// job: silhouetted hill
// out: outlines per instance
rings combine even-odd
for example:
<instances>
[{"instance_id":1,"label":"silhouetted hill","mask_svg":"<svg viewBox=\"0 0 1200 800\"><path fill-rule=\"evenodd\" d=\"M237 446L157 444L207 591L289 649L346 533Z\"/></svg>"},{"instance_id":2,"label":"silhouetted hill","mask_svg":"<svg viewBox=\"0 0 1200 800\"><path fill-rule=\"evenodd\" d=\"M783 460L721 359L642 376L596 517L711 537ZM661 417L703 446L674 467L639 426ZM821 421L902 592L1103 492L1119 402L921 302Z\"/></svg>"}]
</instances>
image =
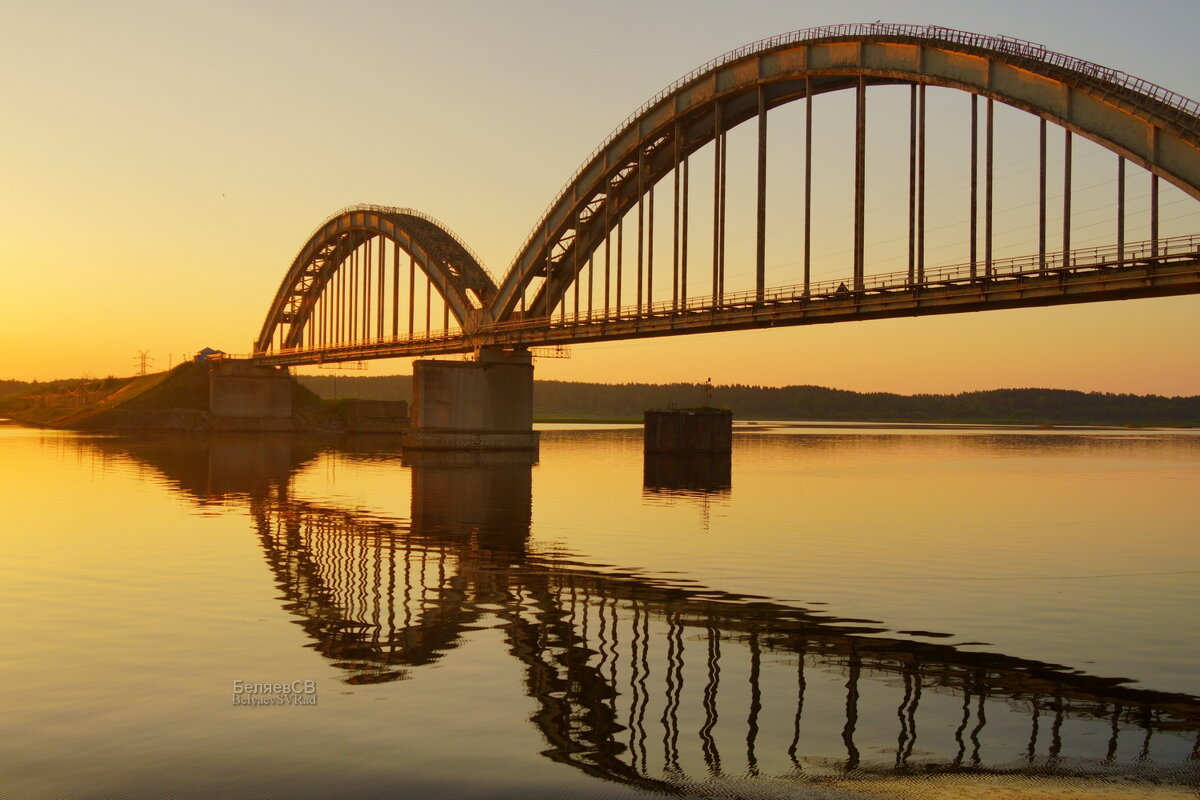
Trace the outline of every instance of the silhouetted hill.
<instances>
[{"instance_id":1,"label":"silhouetted hill","mask_svg":"<svg viewBox=\"0 0 1200 800\"><path fill-rule=\"evenodd\" d=\"M0 396L0 417L7 417L28 425L57 428L105 430L214 431L316 430L335 431L343 427L336 408L324 403L309 390L297 382L292 382L292 417L288 419L245 417L216 417L209 412L210 365L185 362L168 371L127 378L83 379L28 383L24 391Z\"/></svg>"},{"instance_id":2,"label":"silhouetted hill","mask_svg":"<svg viewBox=\"0 0 1200 800\"><path fill-rule=\"evenodd\" d=\"M1170 397L1032 388L969 392L947 395L921 394L863 393L812 386L768 387L736 384L712 387L712 405L733 409L737 419L845 420L850 421L922 421L1042 423L1200 425L1200 396ZM604 384L557 381L534 381L534 411L538 418L639 419L645 409L704 404L703 386L693 384ZM411 376L303 376L298 379L323 398L411 399Z\"/></svg>"}]
</instances>

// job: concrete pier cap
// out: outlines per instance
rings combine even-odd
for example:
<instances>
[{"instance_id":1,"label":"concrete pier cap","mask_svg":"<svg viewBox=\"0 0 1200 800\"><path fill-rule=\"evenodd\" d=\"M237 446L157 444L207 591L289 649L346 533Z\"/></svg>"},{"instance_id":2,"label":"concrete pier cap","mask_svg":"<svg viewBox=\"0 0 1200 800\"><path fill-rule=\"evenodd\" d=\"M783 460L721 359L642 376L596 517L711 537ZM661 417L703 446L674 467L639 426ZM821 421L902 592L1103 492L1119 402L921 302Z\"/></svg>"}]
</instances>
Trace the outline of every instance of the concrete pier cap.
<instances>
[{"instance_id":1,"label":"concrete pier cap","mask_svg":"<svg viewBox=\"0 0 1200 800\"><path fill-rule=\"evenodd\" d=\"M472 361L419 360L414 362L413 379L412 428L402 439L402 446L411 449L474 450L537 450L539 436L532 428L533 365L529 351L485 348L477 351Z\"/></svg>"}]
</instances>

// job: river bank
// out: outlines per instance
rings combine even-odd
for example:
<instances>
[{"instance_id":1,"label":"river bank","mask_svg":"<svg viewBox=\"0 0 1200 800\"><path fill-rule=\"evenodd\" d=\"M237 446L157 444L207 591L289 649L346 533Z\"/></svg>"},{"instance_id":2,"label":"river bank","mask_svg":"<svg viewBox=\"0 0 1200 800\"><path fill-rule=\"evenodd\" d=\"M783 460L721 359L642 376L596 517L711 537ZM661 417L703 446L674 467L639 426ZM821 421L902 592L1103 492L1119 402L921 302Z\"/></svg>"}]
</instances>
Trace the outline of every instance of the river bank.
<instances>
[{"instance_id":1,"label":"river bank","mask_svg":"<svg viewBox=\"0 0 1200 800\"><path fill-rule=\"evenodd\" d=\"M0 399L0 415L25 425L46 428L106 431L219 432L345 432L353 403L324 401L294 380L290 379L290 415L281 416L220 414L213 412L210 400L212 372L208 363L183 363L166 372L134 377L50 384Z\"/></svg>"}]
</instances>

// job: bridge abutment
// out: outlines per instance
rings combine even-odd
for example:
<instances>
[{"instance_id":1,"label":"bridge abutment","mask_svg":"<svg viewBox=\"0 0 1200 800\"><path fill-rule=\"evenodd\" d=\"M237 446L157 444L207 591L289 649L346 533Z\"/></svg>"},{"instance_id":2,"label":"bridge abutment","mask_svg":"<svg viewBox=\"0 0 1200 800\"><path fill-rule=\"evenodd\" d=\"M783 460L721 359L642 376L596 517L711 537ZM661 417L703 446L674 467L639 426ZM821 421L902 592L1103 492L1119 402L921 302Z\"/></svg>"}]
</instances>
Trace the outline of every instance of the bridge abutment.
<instances>
[{"instance_id":1,"label":"bridge abutment","mask_svg":"<svg viewBox=\"0 0 1200 800\"><path fill-rule=\"evenodd\" d=\"M412 428L401 441L406 449L475 450L535 450L538 445L538 433L532 430L533 365L528 351L513 352L485 349L480 351L476 361L419 360L414 362L412 417Z\"/></svg>"},{"instance_id":2,"label":"bridge abutment","mask_svg":"<svg viewBox=\"0 0 1200 800\"><path fill-rule=\"evenodd\" d=\"M213 364L209 378L209 411L214 417L229 418L248 418L274 420L289 419L292 414L292 383L286 367L257 366L249 360L227 358Z\"/></svg>"}]
</instances>

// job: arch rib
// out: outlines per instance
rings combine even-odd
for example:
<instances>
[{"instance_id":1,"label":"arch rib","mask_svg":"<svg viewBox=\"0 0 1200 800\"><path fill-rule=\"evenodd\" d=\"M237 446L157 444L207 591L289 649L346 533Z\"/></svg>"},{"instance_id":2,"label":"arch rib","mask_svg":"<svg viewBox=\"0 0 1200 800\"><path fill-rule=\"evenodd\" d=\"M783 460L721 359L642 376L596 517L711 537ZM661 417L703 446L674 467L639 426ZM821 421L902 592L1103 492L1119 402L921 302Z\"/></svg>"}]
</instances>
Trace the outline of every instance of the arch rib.
<instances>
[{"instance_id":1,"label":"arch rib","mask_svg":"<svg viewBox=\"0 0 1200 800\"><path fill-rule=\"evenodd\" d=\"M398 244L411 256L444 298L452 314L464 328L474 325L482 309L494 300L497 288L495 281L472 250L445 226L434 218L412 209L369 205L347 207L332 215L314 231L293 261L272 303L255 345L255 351L261 353L270 349L280 325L289 324L283 347L294 347L300 345L302 332L320 295L350 252L372 237L380 236Z\"/></svg>"},{"instance_id":2,"label":"arch rib","mask_svg":"<svg viewBox=\"0 0 1200 800\"><path fill-rule=\"evenodd\" d=\"M724 131L749 118L758 106L744 101L749 94L764 91L769 108L807 96L852 86L861 79L870 84L915 84L944 86L982 95L1052 121L1096 142L1200 199L1200 104L1142 79L1018 39L980 35L946 28L873 23L810 28L759 41L722 55L677 80L648 101L602 142L565 185L520 249L486 314L491 321L510 320L533 277L547 278L527 313L548 316L576 276L568 265L586 263L586 255L574 248L599 246L606 232L597 230L606 216L612 226L636 200L634 183L650 187L679 161L711 140L718 110ZM651 169L645 180L625 181L630 165L644 159ZM590 213L601 199L617 213L601 215Z\"/></svg>"}]
</instances>

